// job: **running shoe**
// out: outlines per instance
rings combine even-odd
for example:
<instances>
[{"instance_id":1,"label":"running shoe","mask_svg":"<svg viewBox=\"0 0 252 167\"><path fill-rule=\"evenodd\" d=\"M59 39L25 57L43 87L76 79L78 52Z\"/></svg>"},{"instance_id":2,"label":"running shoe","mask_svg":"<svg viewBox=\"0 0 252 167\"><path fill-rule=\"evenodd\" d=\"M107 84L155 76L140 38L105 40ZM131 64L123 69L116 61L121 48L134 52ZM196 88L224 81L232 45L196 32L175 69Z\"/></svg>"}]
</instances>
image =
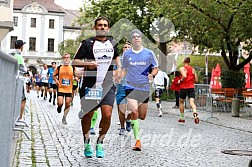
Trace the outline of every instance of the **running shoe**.
<instances>
[{"instance_id":1,"label":"running shoe","mask_svg":"<svg viewBox=\"0 0 252 167\"><path fill-rule=\"evenodd\" d=\"M90 158L92 158L93 154L92 147L91 149L91 144L87 143L89 144L85 144L84 146L85 150L84 148L84 153L85 157Z\"/></svg>"},{"instance_id":2,"label":"running shoe","mask_svg":"<svg viewBox=\"0 0 252 167\"><path fill-rule=\"evenodd\" d=\"M119 131L119 135L125 135L125 129L123 128L122 127Z\"/></svg>"},{"instance_id":3,"label":"running shoe","mask_svg":"<svg viewBox=\"0 0 252 167\"><path fill-rule=\"evenodd\" d=\"M91 135L95 135L96 134L94 128L90 128L90 133Z\"/></svg>"},{"instance_id":4,"label":"running shoe","mask_svg":"<svg viewBox=\"0 0 252 167\"><path fill-rule=\"evenodd\" d=\"M133 148L134 151L141 151L141 144L140 140L137 140L134 147Z\"/></svg>"},{"instance_id":5,"label":"running shoe","mask_svg":"<svg viewBox=\"0 0 252 167\"><path fill-rule=\"evenodd\" d=\"M103 158L104 157L104 153L103 146L102 144L97 144L96 147L96 157L99 158Z\"/></svg>"},{"instance_id":6,"label":"running shoe","mask_svg":"<svg viewBox=\"0 0 252 167\"><path fill-rule=\"evenodd\" d=\"M199 122L198 114L195 112L193 114L195 124L198 124Z\"/></svg>"},{"instance_id":7,"label":"running shoe","mask_svg":"<svg viewBox=\"0 0 252 167\"><path fill-rule=\"evenodd\" d=\"M62 119L62 124L67 124L66 118L64 116Z\"/></svg>"},{"instance_id":8,"label":"running shoe","mask_svg":"<svg viewBox=\"0 0 252 167\"><path fill-rule=\"evenodd\" d=\"M159 112L158 117L162 117L162 113L163 114L161 110L159 110Z\"/></svg>"},{"instance_id":9,"label":"running shoe","mask_svg":"<svg viewBox=\"0 0 252 167\"><path fill-rule=\"evenodd\" d=\"M129 120L126 120L126 129L129 133L131 130L131 124Z\"/></svg>"},{"instance_id":10,"label":"running shoe","mask_svg":"<svg viewBox=\"0 0 252 167\"><path fill-rule=\"evenodd\" d=\"M53 105L55 105L55 99L53 102Z\"/></svg>"},{"instance_id":11,"label":"running shoe","mask_svg":"<svg viewBox=\"0 0 252 167\"><path fill-rule=\"evenodd\" d=\"M21 118L19 118L17 122L24 122L25 121L24 118L19 119Z\"/></svg>"},{"instance_id":12,"label":"running shoe","mask_svg":"<svg viewBox=\"0 0 252 167\"><path fill-rule=\"evenodd\" d=\"M50 96L49 100L49 104L51 102L52 98Z\"/></svg>"},{"instance_id":13,"label":"running shoe","mask_svg":"<svg viewBox=\"0 0 252 167\"><path fill-rule=\"evenodd\" d=\"M63 108L58 106L57 108L57 112L60 113L61 113L61 109Z\"/></svg>"},{"instance_id":14,"label":"running shoe","mask_svg":"<svg viewBox=\"0 0 252 167\"><path fill-rule=\"evenodd\" d=\"M178 121L178 122L183 123L185 123L185 119L181 119L181 117Z\"/></svg>"}]
</instances>

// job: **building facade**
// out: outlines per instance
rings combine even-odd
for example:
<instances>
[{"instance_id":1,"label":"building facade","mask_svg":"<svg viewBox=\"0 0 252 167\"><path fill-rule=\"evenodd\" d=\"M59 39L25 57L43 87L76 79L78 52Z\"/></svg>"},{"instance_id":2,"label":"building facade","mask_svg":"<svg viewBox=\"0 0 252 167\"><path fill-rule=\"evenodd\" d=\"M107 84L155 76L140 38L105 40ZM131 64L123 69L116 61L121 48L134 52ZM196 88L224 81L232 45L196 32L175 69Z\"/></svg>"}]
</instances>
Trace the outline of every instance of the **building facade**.
<instances>
[{"instance_id":1,"label":"building facade","mask_svg":"<svg viewBox=\"0 0 252 167\"><path fill-rule=\"evenodd\" d=\"M19 39L20 39L26 42L24 46L23 56L27 65L27 66L31 68L33 73L37 72L41 65L46 64L50 65L52 61L56 61L58 65L62 62L60 61L61 56L58 50L58 46L62 41L67 39L65 34L68 33L68 29L63 28L71 21L68 21L74 18L72 17L77 17L77 15L72 15L66 10L55 4L53 0L14 0L13 9L13 20L14 30L8 33L1 43L1 49L5 52L9 53L13 52L14 48L14 42ZM75 28L74 35L70 36L73 38L77 37L80 33L80 28ZM71 24L66 26L71 27Z\"/></svg>"},{"instance_id":2,"label":"building facade","mask_svg":"<svg viewBox=\"0 0 252 167\"><path fill-rule=\"evenodd\" d=\"M6 35L11 31L13 30L12 14L13 12L13 0L0 0L0 12L1 10L0 19L0 43Z\"/></svg>"}]
</instances>

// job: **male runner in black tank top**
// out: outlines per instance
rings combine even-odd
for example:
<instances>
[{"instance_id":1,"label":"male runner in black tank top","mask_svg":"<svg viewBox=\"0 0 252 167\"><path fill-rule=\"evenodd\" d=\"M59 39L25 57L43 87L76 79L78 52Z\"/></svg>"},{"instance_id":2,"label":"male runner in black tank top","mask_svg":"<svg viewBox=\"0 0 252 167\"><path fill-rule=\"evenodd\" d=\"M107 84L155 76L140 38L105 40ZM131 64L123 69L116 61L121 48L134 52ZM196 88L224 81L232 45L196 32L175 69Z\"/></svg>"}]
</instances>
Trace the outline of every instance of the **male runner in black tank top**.
<instances>
[{"instance_id":1,"label":"male runner in black tank top","mask_svg":"<svg viewBox=\"0 0 252 167\"><path fill-rule=\"evenodd\" d=\"M84 137L84 148L85 146L84 155L87 157L92 157L93 153L91 147L89 135L90 126L92 117L94 112L97 108L101 107L102 117L99 127L100 130L98 139L97 140L96 151L96 155L99 159L104 157L103 145L103 140L110 126L111 117L115 94L115 89L112 78L113 74L113 65L112 61L114 60L117 66L121 67L121 64L118 52L117 51L117 46L114 41L106 36L109 29L109 23L108 19L104 17L99 17L101 18L96 19L94 28L96 31L96 36L88 39L84 40L76 53L72 64L78 67L85 67L84 74L84 78L80 89L81 107L82 109L79 114L79 118L81 119L83 135ZM121 76L121 69L122 68L118 68L116 79L119 80Z\"/></svg>"}]
</instances>

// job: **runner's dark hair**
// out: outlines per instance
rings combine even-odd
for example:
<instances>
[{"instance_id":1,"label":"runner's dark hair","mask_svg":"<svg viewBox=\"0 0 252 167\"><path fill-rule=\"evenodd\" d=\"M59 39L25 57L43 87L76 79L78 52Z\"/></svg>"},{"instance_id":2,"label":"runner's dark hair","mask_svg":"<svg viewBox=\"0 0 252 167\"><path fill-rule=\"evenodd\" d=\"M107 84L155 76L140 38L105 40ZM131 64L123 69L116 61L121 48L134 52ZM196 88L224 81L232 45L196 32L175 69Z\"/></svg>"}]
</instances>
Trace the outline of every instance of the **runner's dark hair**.
<instances>
[{"instance_id":1,"label":"runner's dark hair","mask_svg":"<svg viewBox=\"0 0 252 167\"><path fill-rule=\"evenodd\" d=\"M110 23L108 19L109 18L107 18L103 16L96 18L95 21L95 26L96 26L98 21L102 20L106 20L108 23L108 27L110 27Z\"/></svg>"}]
</instances>

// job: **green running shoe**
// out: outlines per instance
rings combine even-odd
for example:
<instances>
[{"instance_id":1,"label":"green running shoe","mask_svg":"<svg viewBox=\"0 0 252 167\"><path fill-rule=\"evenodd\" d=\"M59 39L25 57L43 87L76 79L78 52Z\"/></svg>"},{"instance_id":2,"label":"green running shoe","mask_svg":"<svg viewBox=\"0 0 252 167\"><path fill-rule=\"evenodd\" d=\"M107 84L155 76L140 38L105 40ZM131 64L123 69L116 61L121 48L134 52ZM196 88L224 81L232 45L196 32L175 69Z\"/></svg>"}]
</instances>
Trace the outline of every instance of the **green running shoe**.
<instances>
[{"instance_id":1,"label":"green running shoe","mask_svg":"<svg viewBox=\"0 0 252 167\"><path fill-rule=\"evenodd\" d=\"M96 157L99 158L103 158L104 157L104 153L103 146L102 144L97 144L96 147Z\"/></svg>"},{"instance_id":2,"label":"green running shoe","mask_svg":"<svg viewBox=\"0 0 252 167\"><path fill-rule=\"evenodd\" d=\"M93 152L91 148L91 144L87 143L89 144L85 144L84 146L85 148L84 153L85 157L90 158L92 158L93 154Z\"/></svg>"}]
</instances>

